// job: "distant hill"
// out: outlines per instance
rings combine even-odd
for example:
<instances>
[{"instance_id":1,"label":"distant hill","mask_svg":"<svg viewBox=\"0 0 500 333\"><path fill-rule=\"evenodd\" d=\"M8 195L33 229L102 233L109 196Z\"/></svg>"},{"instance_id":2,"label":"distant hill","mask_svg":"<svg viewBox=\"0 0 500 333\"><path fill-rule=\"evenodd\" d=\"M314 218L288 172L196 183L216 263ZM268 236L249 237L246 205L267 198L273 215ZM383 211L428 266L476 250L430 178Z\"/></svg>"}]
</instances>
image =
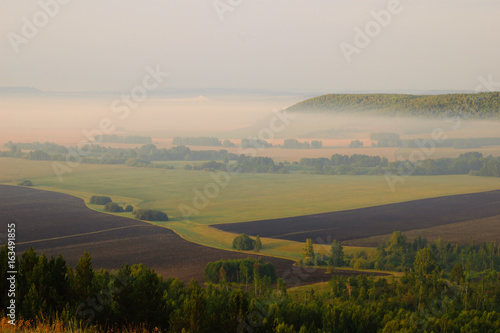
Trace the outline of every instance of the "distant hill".
<instances>
[{"instance_id":1,"label":"distant hill","mask_svg":"<svg viewBox=\"0 0 500 333\"><path fill-rule=\"evenodd\" d=\"M0 87L0 94L37 94L41 93L41 91L35 88L29 87Z\"/></svg>"},{"instance_id":2,"label":"distant hill","mask_svg":"<svg viewBox=\"0 0 500 333\"><path fill-rule=\"evenodd\" d=\"M433 118L439 118L453 114L462 114L467 117L479 119L500 119L500 92L486 92L484 93L473 93L469 94L463 93L435 95L384 94L332 94L324 95L308 99L289 107L286 111L293 112L322 113L357 113L361 112L373 115L406 116Z\"/></svg>"}]
</instances>

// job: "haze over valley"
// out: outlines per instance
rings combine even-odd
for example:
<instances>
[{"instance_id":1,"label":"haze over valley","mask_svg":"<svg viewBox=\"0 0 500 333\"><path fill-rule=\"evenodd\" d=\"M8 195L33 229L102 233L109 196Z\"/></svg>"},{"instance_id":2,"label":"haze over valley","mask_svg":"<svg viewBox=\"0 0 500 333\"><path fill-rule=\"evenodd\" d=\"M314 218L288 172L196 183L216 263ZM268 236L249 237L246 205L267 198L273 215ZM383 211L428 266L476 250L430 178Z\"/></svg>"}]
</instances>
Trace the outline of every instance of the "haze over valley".
<instances>
[{"instance_id":1,"label":"haze over valley","mask_svg":"<svg viewBox=\"0 0 500 333\"><path fill-rule=\"evenodd\" d=\"M500 85L499 2L494 0L258 1L216 0L210 1L110 2L39 0L0 2L0 190L0 332L282 332L500 332Z\"/></svg>"}]
</instances>

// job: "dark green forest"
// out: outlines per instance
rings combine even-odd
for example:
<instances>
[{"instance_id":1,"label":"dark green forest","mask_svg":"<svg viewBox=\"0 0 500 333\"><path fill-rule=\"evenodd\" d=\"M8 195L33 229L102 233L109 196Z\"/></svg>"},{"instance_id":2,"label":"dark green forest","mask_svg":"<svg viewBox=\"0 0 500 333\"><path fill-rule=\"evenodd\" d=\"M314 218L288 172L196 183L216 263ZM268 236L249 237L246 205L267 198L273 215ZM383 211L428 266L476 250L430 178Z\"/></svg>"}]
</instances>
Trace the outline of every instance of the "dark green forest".
<instances>
[{"instance_id":1,"label":"dark green forest","mask_svg":"<svg viewBox=\"0 0 500 333\"><path fill-rule=\"evenodd\" d=\"M207 280L217 282L203 286L192 280L188 285L173 277L163 277L141 264L132 266L125 264L117 271L93 270L91 255L84 253L75 268L69 267L62 256L48 258L43 254L38 255L32 248L23 252L15 262L18 269L16 289L16 306L18 318L42 322L61 322L69 328L91 326L102 331L140 326L152 331L179 332L492 332L500 331L500 247L496 244L470 244L466 246L456 246L441 241L430 243L422 238L409 242L396 231L389 241L379 246L378 262L388 268L388 264L404 273L398 278L361 275L354 277L333 275L325 292L308 292L304 298L290 297L285 284L297 285L297 279L306 282L308 271L304 270L299 277L276 276L272 265L253 259L221 261L208 264L205 273ZM0 290L7 290L9 282L6 277L9 250L6 244L0 251ZM339 243L334 243L331 252L335 260L341 260ZM8 301L6 292L1 294L1 304L4 317Z\"/></svg>"},{"instance_id":2,"label":"dark green forest","mask_svg":"<svg viewBox=\"0 0 500 333\"><path fill-rule=\"evenodd\" d=\"M329 94L308 99L289 107L286 111L293 112L324 113L357 113L362 112L374 115L399 116L407 116L427 118L441 118L459 115L463 117L475 119L497 119L500 115L500 92L481 92L483 93L466 94L462 93L456 94L430 95L388 94Z\"/></svg>"}]
</instances>

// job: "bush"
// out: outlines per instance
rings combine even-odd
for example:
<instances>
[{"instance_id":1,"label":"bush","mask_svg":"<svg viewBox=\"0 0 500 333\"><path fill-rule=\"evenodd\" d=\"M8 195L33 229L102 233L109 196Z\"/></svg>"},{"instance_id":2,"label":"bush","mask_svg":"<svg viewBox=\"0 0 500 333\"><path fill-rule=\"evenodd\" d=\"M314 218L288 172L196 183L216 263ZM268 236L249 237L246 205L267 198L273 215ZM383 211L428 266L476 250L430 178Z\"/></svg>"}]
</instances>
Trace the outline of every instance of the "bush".
<instances>
[{"instance_id":1,"label":"bush","mask_svg":"<svg viewBox=\"0 0 500 333\"><path fill-rule=\"evenodd\" d=\"M124 210L126 212L132 212L133 210L133 206L131 205L127 205Z\"/></svg>"},{"instance_id":2,"label":"bush","mask_svg":"<svg viewBox=\"0 0 500 333\"><path fill-rule=\"evenodd\" d=\"M23 186L31 186L29 187L33 186L33 183L29 180L24 180L24 181L18 184L18 185Z\"/></svg>"},{"instance_id":3,"label":"bush","mask_svg":"<svg viewBox=\"0 0 500 333\"><path fill-rule=\"evenodd\" d=\"M260 279L268 277L271 282L276 282L276 273L275 266L271 263L262 261L262 259L257 259L247 258L245 259L235 259L221 260L214 262L209 262L206 266L203 273L204 277L207 282L217 283L221 282L221 278L227 282L248 283L253 283L256 276Z\"/></svg>"},{"instance_id":4,"label":"bush","mask_svg":"<svg viewBox=\"0 0 500 333\"><path fill-rule=\"evenodd\" d=\"M246 251L253 250L255 246L256 241L252 239L247 235L246 234L242 234L238 236L233 240L233 248L237 249L238 250Z\"/></svg>"},{"instance_id":5,"label":"bush","mask_svg":"<svg viewBox=\"0 0 500 333\"><path fill-rule=\"evenodd\" d=\"M168 221L168 217L166 213L159 211L147 209L138 209L134 211L134 214L137 219L151 221Z\"/></svg>"},{"instance_id":6,"label":"bush","mask_svg":"<svg viewBox=\"0 0 500 333\"><path fill-rule=\"evenodd\" d=\"M104 206L105 211L110 212L122 212L124 211L122 207L114 202L109 202Z\"/></svg>"},{"instance_id":7,"label":"bush","mask_svg":"<svg viewBox=\"0 0 500 333\"><path fill-rule=\"evenodd\" d=\"M101 205L105 205L108 203L112 202L111 198L106 196L95 196L95 195L90 198L90 204Z\"/></svg>"},{"instance_id":8,"label":"bush","mask_svg":"<svg viewBox=\"0 0 500 333\"><path fill-rule=\"evenodd\" d=\"M363 142L359 140L353 140L355 141L351 141L349 145L349 148L359 148L363 147Z\"/></svg>"}]
</instances>

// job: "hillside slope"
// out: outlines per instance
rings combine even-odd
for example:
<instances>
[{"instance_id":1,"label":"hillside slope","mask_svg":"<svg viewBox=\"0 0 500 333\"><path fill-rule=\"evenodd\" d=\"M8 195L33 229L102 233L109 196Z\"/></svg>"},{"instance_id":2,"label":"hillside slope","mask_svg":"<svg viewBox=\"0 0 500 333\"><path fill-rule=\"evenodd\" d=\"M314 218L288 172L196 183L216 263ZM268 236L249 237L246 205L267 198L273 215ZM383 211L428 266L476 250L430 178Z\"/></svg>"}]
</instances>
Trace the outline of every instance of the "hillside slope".
<instances>
[{"instance_id":1,"label":"hillside slope","mask_svg":"<svg viewBox=\"0 0 500 333\"><path fill-rule=\"evenodd\" d=\"M324 95L308 99L289 107L286 111L293 112L322 113L355 113L362 112L374 115L407 116L433 118L439 118L456 114L471 118L480 119L500 119L500 92L485 92L487 93L467 94L423 95L391 94L332 94Z\"/></svg>"}]
</instances>

